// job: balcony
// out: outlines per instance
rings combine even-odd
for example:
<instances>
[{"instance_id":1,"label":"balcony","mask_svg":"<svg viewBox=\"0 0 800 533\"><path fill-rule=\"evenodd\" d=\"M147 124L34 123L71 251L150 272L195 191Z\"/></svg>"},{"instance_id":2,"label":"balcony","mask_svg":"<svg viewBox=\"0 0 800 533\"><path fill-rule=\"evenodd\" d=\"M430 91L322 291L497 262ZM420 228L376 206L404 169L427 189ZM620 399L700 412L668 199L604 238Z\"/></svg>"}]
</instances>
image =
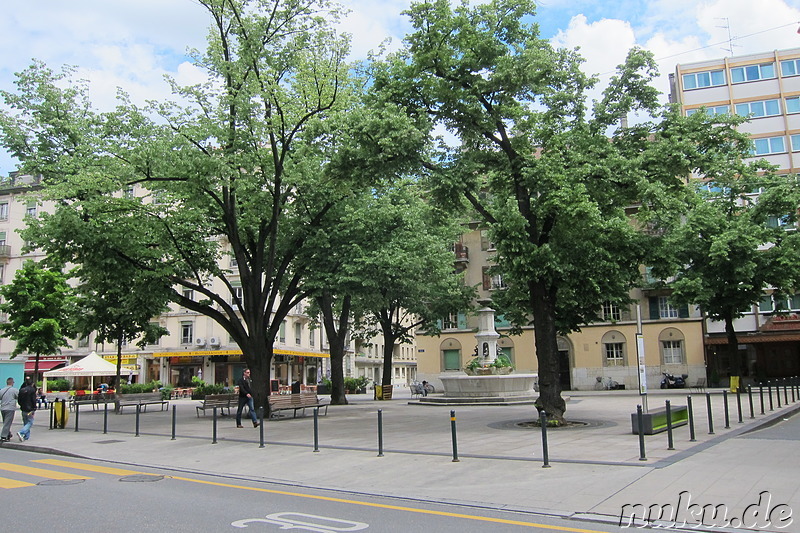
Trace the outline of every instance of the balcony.
<instances>
[{"instance_id":1,"label":"balcony","mask_svg":"<svg viewBox=\"0 0 800 533\"><path fill-rule=\"evenodd\" d=\"M452 248L455 256L456 263L469 263L469 258L468 247L460 243L455 243Z\"/></svg>"},{"instance_id":2,"label":"balcony","mask_svg":"<svg viewBox=\"0 0 800 533\"><path fill-rule=\"evenodd\" d=\"M4 245L0 245L0 259L9 259L11 256L11 249L10 245L2 244Z\"/></svg>"}]
</instances>

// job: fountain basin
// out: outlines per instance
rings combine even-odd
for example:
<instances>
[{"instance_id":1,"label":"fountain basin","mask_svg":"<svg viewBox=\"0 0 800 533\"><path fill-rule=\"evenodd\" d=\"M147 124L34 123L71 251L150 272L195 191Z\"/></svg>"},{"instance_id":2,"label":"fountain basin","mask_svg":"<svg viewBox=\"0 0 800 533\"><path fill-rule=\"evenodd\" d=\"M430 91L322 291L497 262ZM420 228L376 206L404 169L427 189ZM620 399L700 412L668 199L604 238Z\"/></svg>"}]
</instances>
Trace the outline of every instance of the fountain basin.
<instances>
[{"instance_id":1,"label":"fountain basin","mask_svg":"<svg viewBox=\"0 0 800 533\"><path fill-rule=\"evenodd\" d=\"M445 398L482 398L501 397L527 397L535 395L535 388L538 378L538 374L528 374L512 373L505 375L480 375L470 376L462 374L439 375L443 385Z\"/></svg>"}]
</instances>

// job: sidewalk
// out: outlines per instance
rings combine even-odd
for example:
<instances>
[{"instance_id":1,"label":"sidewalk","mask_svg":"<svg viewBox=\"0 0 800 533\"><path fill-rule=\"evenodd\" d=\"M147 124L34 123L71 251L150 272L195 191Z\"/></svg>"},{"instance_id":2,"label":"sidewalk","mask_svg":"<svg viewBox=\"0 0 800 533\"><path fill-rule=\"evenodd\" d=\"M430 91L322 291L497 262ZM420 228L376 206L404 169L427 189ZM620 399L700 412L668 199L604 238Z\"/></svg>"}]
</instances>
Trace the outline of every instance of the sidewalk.
<instances>
[{"instance_id":1,"label":"sidewalk","mask_svg":"<svg viewBox=\"0 0 800 533\"><path fill-rule=\"evenodd\" d=\"M755 419L750 418L747 395L742 395L743 422L739 424L736 396L728 394L730 429L725 429L722 391L712 391L713 436L709 434L705 394L692 396L697 442L690 442L688 425L674 429L674 450L668 450L666 432L646 437L646 461L640 460L638 436L632 434L630 417L642 399L633 391L569 392L567 418L587 425L548 431L550 468L542 468L542 429L517 425L537 418L533 406L486 406L452 407L415 404L406 388L398 390L393 401L377 403L370 394L349 396L350 405L329 407L327 416L319 416L319 452L314 452L313 416L267 421L264 428L265 448L259 448L259 432L247 421L244 429L236 429L233 417L220 417L217 426L217 444L212 444L212 416L196 417L196 400L174 400L177 439L171 441L172 411L150 411L140 414L140 436L135 436L136 413L108 414L108 434L103 433L103 411L80 410L78 432L74 431L74 413L70 414L67 430L48 430L46 416L39 414L29 442L3 444L14 448L51 451L145 467L171 468L250 479L259 479L360 493L381 494L428 501L459 502L477 506L618 521L623 504L675 504L681 491L689 491L694 502L727 505L732 511L757 502L759 493L768 490L774 499L800 512L800 492L796 476L799 463L796 441L738 437L765 424L779 422L800 408L800 397L778 409L776 400L772 412L765 400L765 415L761 415L758 394L754 394ZM648 394L649 409L662 408L668 398L673 406L686 405L688 391L658 391ZM450 410L456 409L458 462L453 461ZM384 457L378 457L377 413L380 408L383 419Z\"/></svg>"}]
</instances>

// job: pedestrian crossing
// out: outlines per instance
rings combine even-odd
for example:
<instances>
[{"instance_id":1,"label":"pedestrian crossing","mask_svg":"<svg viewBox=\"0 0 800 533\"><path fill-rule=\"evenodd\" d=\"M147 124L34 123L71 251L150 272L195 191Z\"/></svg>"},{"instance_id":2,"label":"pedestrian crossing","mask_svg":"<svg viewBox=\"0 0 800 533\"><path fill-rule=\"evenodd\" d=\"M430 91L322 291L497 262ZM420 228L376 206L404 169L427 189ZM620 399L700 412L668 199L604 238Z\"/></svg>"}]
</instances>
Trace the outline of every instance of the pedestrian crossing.
<instances>
[{"instance_id":1,"label":"pedestrian crossing","mask_svg":"<svg viewBox=\"0 0 800 533\"><path fill-rule=\"evenodd\" d=\"M0 489L11 489L35 486L41 479L54 480L85 480L94 479L86 473L94 474L104 474L116 476L140 475L145 473L137 471L58 459L40 459L29 461L37 466L4 462L0 462ZM56 468L42 468L41 466L58 467ZM13 477L4 477L8 475Z\"/></svg>"}]
</instances>

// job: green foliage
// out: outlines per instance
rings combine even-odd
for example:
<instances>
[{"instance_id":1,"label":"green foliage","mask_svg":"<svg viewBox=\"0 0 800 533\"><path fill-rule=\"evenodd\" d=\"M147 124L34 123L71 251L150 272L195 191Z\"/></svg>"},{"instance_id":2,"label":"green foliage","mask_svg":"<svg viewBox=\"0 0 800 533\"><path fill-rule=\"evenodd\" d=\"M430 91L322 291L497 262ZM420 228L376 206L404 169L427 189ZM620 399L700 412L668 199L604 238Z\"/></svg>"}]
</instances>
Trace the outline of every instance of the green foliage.
<instances>
[{"instance_id":1,"label":"green foliage","mask_svg":"<svg viewBox=\"0 0 800 533\"><path fill-rule=\"evenodd\" d=\"M359 392L365 389L367 385L369 380L364 375L359 377L344 377L344 385L346 389L353 393Z\"/></svg>"},{"instance_id":2,"label":"green foliage","mask_svg":"<svg viewBox=\"0 0 800 533\"><path fill-rule=\"evenodd\" d=\"M118 388L118 392L123 394L132 393L147 393L156 391L161 388L161 382L157 380L145 383L136 383L130 384L122 383Z\"/></svg>"},{"instance_id":3,"label":"green foliage","mask_svg":"<svg viewBox=\"0 0 800 533\"><path fill-rule=\"evenodd\" d=\"M71 290L63 273L58 269L46 269L41 265L32 261L27 261L16 273L14 279L10 284L0 287L0 295L4 301L0 305L0 311L8 314L8 322L0 324L0 331L7 337L17 342L12 357L24 352L40 355L48 355L58 353L61 346L69 346L67 336L71 333L72 326L70 319L74 302Z\"/></svg>"},{"instance_id":4,"label":"green foliage","mask_svg":"<svg viewBox=\"0 0 800 533\"><path fill-rule=\"evenodd\" d=\"M223 384L212 384L204 382L201 380L194 381L198 378L194 377L192 381L193 390L192 391L192 399L202 399L211 394L222 394L227 392Z\"/></svg>"},{"instance_id":5,"label":"green foliage","mask_svg":"<svg viewBox=\"0 0 800 533\"><path fill-rule=\"evenodd\" d=\"M68 379L57 379L55 380L48 380L48 391L67 391L71 389L71 385Z\"/></svg>"},{"instance_id":6,"label":"green foliage","mask_svg":"<svg viewBox=\"0 0 800 533\"><path fill-rule=\"evenodd\" d=\"M496 368L504 368L509 367L513 368L513 364L508 356L504 354L498 354L496 358L491 365Z\"/></svg>"}]
</instances>

